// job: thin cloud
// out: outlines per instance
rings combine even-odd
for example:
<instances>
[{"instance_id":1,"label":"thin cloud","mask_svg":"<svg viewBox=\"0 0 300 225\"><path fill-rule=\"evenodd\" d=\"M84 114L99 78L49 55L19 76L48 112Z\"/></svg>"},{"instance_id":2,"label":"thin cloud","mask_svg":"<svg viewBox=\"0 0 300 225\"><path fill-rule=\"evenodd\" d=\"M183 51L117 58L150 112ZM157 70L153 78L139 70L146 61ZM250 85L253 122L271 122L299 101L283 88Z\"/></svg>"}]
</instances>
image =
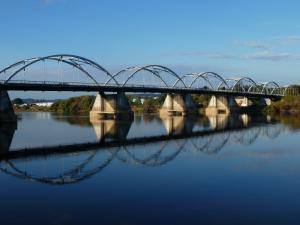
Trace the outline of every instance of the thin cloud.
<instances>
[{"instance_id":1,"label":"thin cloud","mask_svg":"<svg viewBox=\"0 0 300 225\"><path fill-rule=\"evenodd\" d=\"M238 72L237 68L226 66L205 64L168 64L167 67L171 68L179 74L184 74L194 72L199 72L212 71L223 74L225 73L226 74L231 73Z\"/></svg>"},{"instance_id":2,"label":"thin cloud","mask_svg":"<svg viewBox=\"0 0 300 225\"><path fill-rule=\"evenodd\" d=\"M246 47L258 49L265 50L269 50L270 48L268 46L257 41L247 41L243 43Z\"/></svg>"},{"instance_id":3,"label":"thin cloud","mask_svg":"<svg viewBox=\"0 0 300 225\"><path fill-rule=\"evenodd\" d=\"M177 54L177 55L184 56L194 56L203 57L211 59L215 59L240 60L255 60L276 61L281 61L296 60L300 60L300 55L286 52L275 52L277 51L263 50L265 51L261 51L247 54L235 54L216 52L204 52L200 51L186 52L182 52Z\"/></svg>"},{"instance_id":4,"label":"thin cloud","mask_svg":"<svg viewBox=\"0 0 300 225\"><path fill-rule=\"evenodd\" d=\"M235 56L231 54L229 54L218 52L212 52L196 51L193 51L189 52L181 52L174 55L185 56L202 56L215 59L230 59L235 58ZM168 54L168 56L170 55L172 54Z\"/></svg>"},{"instance_id":5,"label":"thin cloud","mask_svg":"<svg viewBox=\"0 0 300 225\"><path fill-rule=\"evenodd\" d=\"M273 52L269 51L266 51L262 52L258 52L241 56L241 59L259 60L272 61L278 61L295 60L299 60L300 58L300 56L298 55L293 54L289 53Z\"/></svg>"},{"instance_id":6,"label":"thin cloud","mask_svg":"<svg viewBox=\"0 0 300 225\"><path fill-rule=\"evenodd\" d=\"M275 37L275 39L279 39L280 40L284 43L289 44L295 44L300 43L300 36L296 35L291 35L289 36Z\"/></svg>"}]
</instances>

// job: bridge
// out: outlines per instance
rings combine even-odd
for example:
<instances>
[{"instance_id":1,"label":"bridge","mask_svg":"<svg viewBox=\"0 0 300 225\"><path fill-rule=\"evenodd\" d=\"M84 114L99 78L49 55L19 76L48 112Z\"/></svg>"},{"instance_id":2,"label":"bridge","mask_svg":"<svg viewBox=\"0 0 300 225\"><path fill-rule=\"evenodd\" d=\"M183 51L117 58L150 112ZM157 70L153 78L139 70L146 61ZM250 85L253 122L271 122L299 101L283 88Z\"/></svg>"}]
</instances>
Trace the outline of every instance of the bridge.
<instances>
[{"instance_id":1,"label":"bridge","mask_svg":"<svg viewBox=\"0 0 300 225\"><path fill-rule=\"evenodd\" d=\"M266 82L256 82L249 77L226 78L214 72L195 72L183 75L178 74L170 68L160 65L135 66L126 68L116 73L111 73L102 66L94 61L80 56L65 54L60 54L43 57L33 58L22 60L4 68L0 72L0 114L2 119L11 120L16 119L8 96L7 91L58 91L87 92L98 92L95 103L90 115L96 118L117 117L132 115L131 109L127 99L124 93L165 93L166 97L165 101L160 111L161 115L171 115L178 114L182 115L193 114L198 111L196 104L192 101L192 94L203 94L212 96L210 103L206 110L207 114L217 114L221 112L226 113L239 110L243 107L247 107L254 102L264 105L269 104L273 100L275 101L281 99L287 92L290 87L282 87L274 81Z\"/></svg>"}]
</instances>

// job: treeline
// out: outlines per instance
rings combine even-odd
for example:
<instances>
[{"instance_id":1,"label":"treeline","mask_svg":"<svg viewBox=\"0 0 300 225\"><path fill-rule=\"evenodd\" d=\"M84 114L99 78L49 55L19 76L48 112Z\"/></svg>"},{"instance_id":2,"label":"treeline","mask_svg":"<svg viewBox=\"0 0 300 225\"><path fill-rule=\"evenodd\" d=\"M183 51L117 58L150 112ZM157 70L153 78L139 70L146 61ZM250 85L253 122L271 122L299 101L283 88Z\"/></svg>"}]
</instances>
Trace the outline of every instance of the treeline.
<instances>
[{"instance_id":1,"label":"treeline","mask_svg":"<svg viewBox=\"0 0 300 225\"><path fill-rule=\"evenodd\" d=\"M164 101L165 97L165 95L159 95L161 96L149 97L132 96L128 96L128 100L131 107L134 112L151 113L157 113L162 105Z\"/></svg>"},{"instance_id":2,"label":"treeline","mask_svg":"<svg viewBox=\"0 0 300 225\"><path fill-rule=\"evenodd\" d=\"M61 100L56 102L50 107L50 111L58 112L63 113L85 113L89 112L92 108L95 100L95 96L82 96L78 97L73 97L65 100ZM132 109L134 112L149 113L157 113L162 106L164 102L166 95L152 96L140 96L128 95L127 97ZM209 101L210 96L200 95L192 95L194 102L201 108L206 107Z\"/></svg>"},{"instance_id":3,"label":"treeline","mask_svg":"<svg viewBox=\"0 0 300 225\"><path fill-rule=\"evenodd\" d=\"M129 96L128 99L133 111L135 112L152 113L157 113L162 106L167 95L163 94L162 95L154 97L137 97ZM207 95L192 95L192 98L195 103L198 107L199 109L204 108L208 105L211 96Z\"/></svg>"},{"instance_id":4,"label":"treeline","mask_svg":"<svg viewBox=\"0 0 300 225\"><path fill-rule=\"evenodd\" d=\"M54 103L50 108L51 111L63 113L86 113L90 111L92 109L94 101L95 101L95 96L81 96L77 97L73 97L65 100L60 100Z\"/></svg>"},{"instance_id":5,"label":"treeline","mask_svg":"<svg viewBox=\"0 0 300 225\"><path fill-rule=\"evenodd\" d=\"M296 96L288 95L286 96L284 96L281 100L276 102L272 102L272 103L270 106L266 107L265 111L269 113L300 113L300 96Z\"/></svg>"}]
</instances>

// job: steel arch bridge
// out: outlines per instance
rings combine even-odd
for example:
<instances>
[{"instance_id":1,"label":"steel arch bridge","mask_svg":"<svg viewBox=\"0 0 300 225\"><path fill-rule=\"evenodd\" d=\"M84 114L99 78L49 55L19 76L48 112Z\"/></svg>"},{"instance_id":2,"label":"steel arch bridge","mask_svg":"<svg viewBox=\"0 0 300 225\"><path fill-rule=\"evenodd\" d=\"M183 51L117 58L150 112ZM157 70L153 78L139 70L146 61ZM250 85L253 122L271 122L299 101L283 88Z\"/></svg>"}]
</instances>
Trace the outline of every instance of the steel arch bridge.
<instances>
[{"instance_id":1,"label":"steel arch bridge","mask_svg":"<svg viewBox=\"0 0 300 225\"><path fill-rule=\"evenodd\" d=\"M180 75L168 67L160 65L155 65L137 66L125 68L114 74L110 72L101 65L94 61L87 58L75 55L65 54L58 54L43 57L31 58L19 61L8 66L0 71L0 90L41 91L85 91L100 92L104 91L111 92L145 92L168 93L178 93L213 94L241 96L245 96L279 98L286 94L288 87L282 87L274 81L262 82L257 82L247 76L243 76L236 78L226 78L219 74L214 72L196 72L183 75ZM53 63L62 67L64 71L60 71L61 75L59 79L54 77L60 72L53 73L54 69L51 67L50 72L44 68L49 64L53 67ZM77 73L80 77L76 82L70 75L71 71ZM31 71L34 67L36 71Z\"/></svg>"},{"instance_id":2,"label":"steel arch bridge","mask_svg":"<svg viewBox=\"0 0 300 225\"><path fill-rule=\"evenodd\" d=\"M140 140L128 141L128 145L122 145L110 147L99 148L99 145L67 146L61 146L56 149L50 149L50 153L46 148L41 150L42 155L36 155L36 150L26 149L22 154L22 149L20 154L15 151L11 152L12 158L2 159L0 163L0 171L4 173L17 178L46 184L55 185L74 184L85 180L101 172L106 168L114 161L135 166L140 166L153 167L162 166L176 159L176 157L185 151L191 151L196 153L211 154L218 154L225 146L233 144L242 145L249 145L253 143L260 137L264 137L273 139L280 135L285 129L279 124L269 124L265 126L254 126L249 128L222 130L215 130L206 134L197 134L188 138L174 135L162 137L150 137L148 142L143 139ZM42 170L37 171L43 171L42 174L30 169L27 164L24 166L28 160L51 160L60 165L56 171L50 170L51 174L47 174ZM77 159L67 168L67 164L61 163L60 159L64 160L70 156ZM147 146L147 150L141 148L141 146ZM29 155L32 150L34 155ZM37 164L33 163L35 169ZM78 153L75 148L79 148ZM70 149L70 151L60 151ZM45 165L42 161L40 165ZM86 150L90 148L96 148L94 149Z\"/></svg>"}]
</instances>

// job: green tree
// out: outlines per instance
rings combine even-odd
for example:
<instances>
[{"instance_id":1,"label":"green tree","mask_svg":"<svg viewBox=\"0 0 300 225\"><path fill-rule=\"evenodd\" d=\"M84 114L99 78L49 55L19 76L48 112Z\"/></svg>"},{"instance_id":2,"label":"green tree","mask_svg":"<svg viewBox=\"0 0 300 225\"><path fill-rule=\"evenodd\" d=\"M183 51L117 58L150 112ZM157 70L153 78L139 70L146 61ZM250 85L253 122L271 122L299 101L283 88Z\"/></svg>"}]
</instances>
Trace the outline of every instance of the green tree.
<instances>
[{"instance_id":1,"label":"green tree","mask_svg":"<svg viewBox=\"0 0 300 225\"><path fill-rule=\"evenodd\" d=\"M12 102L13 104L20 105L24 104L24 101L20 98L15 98Z\"/></svg>"}]
</instances>

